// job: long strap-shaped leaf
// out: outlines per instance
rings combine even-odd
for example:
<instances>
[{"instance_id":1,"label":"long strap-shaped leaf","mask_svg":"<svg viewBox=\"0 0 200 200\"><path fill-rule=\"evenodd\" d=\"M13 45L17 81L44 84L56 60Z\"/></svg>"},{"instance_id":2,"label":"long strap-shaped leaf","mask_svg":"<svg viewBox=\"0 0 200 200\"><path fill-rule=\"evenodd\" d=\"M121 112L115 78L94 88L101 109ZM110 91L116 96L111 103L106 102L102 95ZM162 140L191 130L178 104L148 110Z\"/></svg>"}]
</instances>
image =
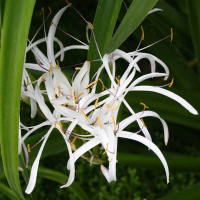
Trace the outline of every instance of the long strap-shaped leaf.
<instances>
[{"instance_id":1,"label":"long strap-shaped leaf","mask_svg":"<svg viewBox=\"0 0 200 200\"><path fill-rule=\"evenodd\" d=\"M120 9L122 2L122 0L99 0L96 12L93 27L94 25L94 32L96 40L98 44L98 46L102 55L103 56L105 52L105 48L112 36L117 19ZM92 35L91 36L88 55L88 60L98 59L100 58ZM101 64L99 61L99 63L95 62L95 67L94 67L93 63L91 69L91 74L93 75Z\"/></svg>"},{"instance_id":2,"label":"long strap-shaped leaf","mask_svg":"<svg viewBox=\"0 0 200 200\"><path fill-rule=\"evenodd\" d=\"M130 6L127 13L126 14L116 32L108 44L105 51L106 53L110 53L119 47L128 37L138 26L143 20L147 15L148 13L156 3L158 1L156 0L134 0Z\"/></svg>"},{"instance_id":3,"label":"long strap-shaped leaf","mask_svg":"<svg viewBox=\"0 0 200 200\"><path fill-rule=\"evenodd\" d=\"M0 69L0 128L1 150L5 174L7 179L10 186L16 193L22 199L24 199L21 189L19 180L18 167L18 134L19 112L19 106L22 76L22 72L27 38L35 0L10 0L5 2L5 6L3 22L3 28L1 42Z\"/></svg>"},{"instance_id":4,"label":"long strap-shaped leaf","mask_svg":"<svg viewBox=\"0 0 200 200\"><path fill-rule=\"evenodd\" d=\"M200 13L200 1L198 0L187 0L187 5L189 17L191 34L192 34L193 43L195 51L196 57L198 64L198 72L200 77Z\"/></svg>"},{"instance_id":5,"label":"long strap-shaped leaf","mask_svg":"<svg viewBox=\"0 0 200 200\"><path fill-rule=\"evenodd\" d=\"M178 192L174 194L172 194L168 196L164 197L158 200L196 200L200 199L200 185L196 185L196 186L189 188L180 192Z\"/></svg>"},{"instance_id":6,"label":"long strap-shaped leaf","mask_svg":"<svg viewBox=\"0 0 200 200\"><path fill-rule=\"evenodd\" d=\"M0 193L1 193L7 197L9 199L15 200L19 200L18 196L12 191L9 187L2 183L0 183Z\"/></svg>"},{"instance_id":7,"label":"long strap-shaped leaf","mask_svg":"<svg viewBox=\"0 0 200 200\"><path fill-rule=\"evenodd\" d=\"M68 179L69 178L65 175L61 173L54 170L51 170L47 168L41 168L41 166L38 170L38 176L51 180L55 181L62 184L66 184L66 183ZM89 198L83 189L75 182L73 182L73 184L67 188L74 192L75 195L81 200L89 200Z\"/></svg>"}]
</instances>

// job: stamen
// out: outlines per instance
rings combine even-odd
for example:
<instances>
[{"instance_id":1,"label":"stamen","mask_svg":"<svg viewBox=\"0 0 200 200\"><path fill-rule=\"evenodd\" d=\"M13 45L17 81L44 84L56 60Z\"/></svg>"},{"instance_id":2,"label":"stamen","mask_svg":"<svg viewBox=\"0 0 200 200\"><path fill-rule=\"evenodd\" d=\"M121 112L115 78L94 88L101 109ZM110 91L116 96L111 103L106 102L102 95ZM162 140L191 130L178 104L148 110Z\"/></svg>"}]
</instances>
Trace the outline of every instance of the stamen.
<instances>
[{"instance_id":1,"label":"stamen","mask_svg":"<svg viewBox=\"0 0 200 200\"><path fill-rule=\"evenodd\" d=\"M80 110L86 119L87 121L88 119L88 118L82 109L80 109Z\"/></svg>"},{"instance_id":2,"label":"stamen","mask_svg":"<svg viewBox=\"0 0 200 200\"><path fill-rule=\"evenodd\" d=\"M41 78L44 83L46 80L44 80L44 76L48 75L46 74L44 74Z\"/></svg>"},{"instance_id":3,"label":"stamen","mask_svg":"<svg viewBox=\"0 0 200 200\"><path fill-rule=\"evenodd\" d=\"M50 16L52 12L50 7L48 7L48 8L50 12L49 14Z\"/></svg>"},{"instance_id":4,"label":"stamen","mask_svg":"<svg viewBox=\"0 0 200 200\"><path fill-rule=\"evenodd\" d=\"M100 83L101 81L102 86L102 90L104 90L104 85L103 81L99 78Z\"/></svg>"},{"instance_id":5,"label":"stamen","mask_svg":"<svg viewBox=\"0 0 200 200\"><path fill-rule=\"evenodd\" d=\"M60 90L60 86L58 86L58 94L60 98L61 91Z\"/></svg>"},{"instance_id":6,"label":"stamen","mask_svg":"<svg viewBox=\"0 0 200 200\"><path fill-rule=\"evenodd\" d=\"M113 123L114 127L114 130L116 130L116 125L113 114L112 116Z\"/></svg>"},{"instance_id":7,"label":"stamen","mask_svg":"<svg viewBox=\"0 0 200 200\"><path fill-rule=\"evenodd\" d=\"M73 88L71 88L73 101L74 103L74 109L76 107L74 94Z\"/></svg>"},{"instance_id":8,"label":"stamen","mask_svg":"<svg viewBox=\"0 0 200 200\"><path fill-rule=\"evenodd\" d=\"M101 131L102 129L102 127L99 115L97 115L98 120L100 127Z\"/></svg>"},{"instance_id":9,"label":"stamen","mask_svg":"<svg viewBox=\"0 0 200 200\"><path fill-rule=\"evenodd\" d=\"M64 134L63 128L61 122L55 122L54 124L55 128L57 123L60 127L62 133Z\"/></svg>"},{"instance_id":10,"label":"stamen","mask_svg":"<svg viewBox=\"0 0 200 200\"><path fill-rule=\"evenodd\" d=\"M173 85L174 79L173 77L171 83L169 86L170 87Z\"/></svg>"},{"instance_id":11,"label":"stamen","mask_svg":"<svg viewBox=\"0 0 200 200\"><path fill-rule=\"evenodd\" d=\"M107 108L110 108L110 105L108 104L106 104Z\"/></svg>"},{"instance_id":12,"label":"stamen","mask_svg":"<svg viewBox=\"0 0 200 200\"><path fill-rule=\"evenodd\" d=\"M49 76L52 68L52 63L50 63L49 74Z\"/></svg>"},{"instance_id":13,"label":"stamen","mask_svg":"<svg viewBox=\"0 0 200 200\"><path fill-rule=\"evenodd\" d=\"M119 104L107 110L108 111L114 110L115 108L119 107Z\"/></svg>"},{"instance_id":14,"label":"stamen","mask_svg":"<svg viewBox=\"0 0 200 200\"><path fill-rule=\"evenodd\" d=\"M116 76L115 78L119 85L120 85L120 82L118 78Z\"/></svg>"},{"instance_id":15,"label":"stamen","mask_svg":"<svg viewBox=\"0 0 200 200\"><path fill-rule=\"evenodd\" d=\"M90 87L91 85L96 84L98 80L95 81L86 86L86 88Z\"/></svg>"},{"instance_id":16,"label":"stamen","mask_svg":"<svg viewBox=\"0 0 200 200\"><path fill-rule=\"evenodd\" d=\"M94 108L96 109L99 98L95 101L95 105Z\"/></svg>"},{"instance_id":17,"label":"stamen","mask_svg":"<svg viewBox=\"0 0 200 200\"><path fill-rule=\"evenodd\" d=\"M150 108L148 107L143 103L141 102L140 104L144 106L146 108Z\"/></svg>"},{"instance_id":18,"label":"stamen","mask_svg":"<svg viewBox=\"0 0 200 200\"><path fill-rule=\"evenodd\" d=\"M40 13L41 16L42 11L43 13L44 8L43 6Z\"/></svg>"},{"instance_id":19,"label":"stamen","mask_svg":"<svg viewBox=\"0 0 200 200\"><path fill-rule=\"evenodd\" d=\"M52 20L50 27L51 26L54 24Z\"/></svg>"},{"instance_id":20,"label":"stamen","mask_svg":"<svg viewBox=\"0 0 200 200\"><path fill-rule=\"evenodd\" d=\"M81 70L83 68L79 67L74 68L77 70Z\"/></svg>"},{"instance_id":21,"label":"stamen","mask_svg":"<svg viewBox=\"0 0 200 200\"><path fill-rule=\"evenodd\" d=\"M61 106L65 106L69 104L67 103L66 103Z\"/></svg>"},{"instance_id":22,"label":"stamen","mask_svg":"<svg viewBox=\"0 0 200 200\"><path fill-rule=\"evenodd\" d=\"M144 31L142 26L141 25L142 35L142 40L144 40Z\"/></svg>"},{"instance_id":23,"label":"stamen","mask_svg":"<svg viewBox=\"0 0 200 200\"><path fill-rule=\"evenodd\" d=\"M142 118L140 119L142 122L144 127L147 128L147 127L144 122Z\"/></svg>"},{"instance_id":24,"label":"stamen","mask_svg":"<svg viewBox=\"0 0 200 200\"><path fill-rule=\"evenodd\" d=\"M171 27L171 43L173 39L173 29Z\"/></svg>"},{"instance_id":25,"label":"stamen","mask_svg":"<svg viewBox=\"0 0 200 200\"><path fill-rule=\"evenodd\" d=\"M30 146L28 143L27 148L29 153L31 153Z\"/></svg>"},{"instance_id":26,"label":"stamen","mask_svg":"<svg viewBox=\"0 0 200 200\"><path fill-rule=\"evenodd\" d=\"M57 67L60 68L59 66L59 62L60 61L56 60L57 64Z\"/></svg>"},{"instance_id":27,"label":"stamen","mask_svg":"<svg viewBox=\"0 0 200 200\"><path fill-rule=\"evenodd\" d=\"M76 100L82 95L85 93L82 93L76 97Z\"/></svg>"},{"instance_id":28,"label":"stamen","mask_svg":"<svg viewBox=\"0 0 200 200\"><path fill-rule=\"evenodd\" d=\"M105 154L108 148L108 144L107 142L107 147L103 153L104 154Z\"/></svg>"},{"instance_id":29,"label":"stamen","mask_svg":"<svg viewBox=\"0 0 200 200\"><path fill-rule=\"evenodd\" d=\"M67 1L69 0L66 0L66 4L67 3L70 8L71 6L71 4Z\"/></svg>"},{"instance_id":30,"label":"stamen","mask_svg":"<svg viewBox=\"0 0 200 200\"><path fill-rule=\"evenodd\" d=\"M30 84L29 81L28 77L26 77L27 79L27 83L26 87Z\"/></svg>"},{"instance_id":31,"label":"stamen","mask_svg":"<svg viewBox=\"0 0 200 200\"><path fill-rule=\"evenodd\" d=\"M93 27L92 23L88 22L88 23L92 28L93 29L94 29L94 25Z\"/></svg>"},{"instance_id":32,"label":"stamen","mask_svg":"<svg viewBox=\"0 0 200 200\"><path fill-rule=\"evenodd\" d=\"M55 97L58 84L58 82L56 82L55 89L54 88L53 100Z\"/></svg>"},{"instance_id":33,"label":"stamen","mask_svg":"<svg viewBox=\"0 0 200 200\"><path fill-rule=\"evenodd\" d=\"M76 139L76 136L70 144L72 146L74 143Z\"/></svg>"}]
</instances>

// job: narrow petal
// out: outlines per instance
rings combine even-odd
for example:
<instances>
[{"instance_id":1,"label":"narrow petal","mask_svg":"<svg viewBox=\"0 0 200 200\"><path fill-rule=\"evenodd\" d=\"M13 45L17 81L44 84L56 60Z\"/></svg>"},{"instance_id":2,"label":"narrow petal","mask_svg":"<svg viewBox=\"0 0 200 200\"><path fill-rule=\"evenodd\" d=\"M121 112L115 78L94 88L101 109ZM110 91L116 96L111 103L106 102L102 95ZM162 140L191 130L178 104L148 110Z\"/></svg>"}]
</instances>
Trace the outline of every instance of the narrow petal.
<instances>
[{"instance_id":1,"label":"narrow petal","mask_svg":"<svg viewBox=\"0 0 200 200\"><path fill-rule=\"evenodd\" d=\"M199 114L198 113L194 107L193 107L185 100L181 97L172 92L169 91L162 88L149 86L138 86L133 88L132 87L132 91L149 91L159 93L164 95L176 101L182 105L184 107L190 112L195 115Z\"/></svg>"},{"instance_id":2,"label":"narrow petal","mask_svg":"<svg viewBox=\"0 0 200 200\"><path fill-rule=\"evenodd\" d=\"M101 167L100 167L103 174L108 182L110 183L109 178L109 172L107 168L105 167L103 167L105 166L101 164Z\"/></svg>"},{"instance_id":3,"label":"narrow petal","mask_svg":"<svg viewBox=\"0 0 200 200\"><path fill-rule=\"evenodd\" d=\"M167 183L169 182L169 171L167 163L163 155L157 146L153 143L142 136L125 131L121 131L116 134L118 137L130 139L137 141L145 145L150 149L158 156L162 163L164 167L166 173Z\"/></svg>"}]
</instances>

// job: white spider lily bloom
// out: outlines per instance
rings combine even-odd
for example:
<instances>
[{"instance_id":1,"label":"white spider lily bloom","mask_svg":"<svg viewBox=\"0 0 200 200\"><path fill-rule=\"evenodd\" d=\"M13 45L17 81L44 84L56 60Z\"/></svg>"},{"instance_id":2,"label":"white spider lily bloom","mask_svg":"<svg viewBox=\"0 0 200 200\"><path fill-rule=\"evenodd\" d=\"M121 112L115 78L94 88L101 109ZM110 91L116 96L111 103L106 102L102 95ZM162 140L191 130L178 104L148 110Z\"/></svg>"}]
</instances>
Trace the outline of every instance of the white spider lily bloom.
<instances>
[{"instance_id":1,"label":"white spider lily bloom","mask_svg":"<svg viewBox=\"0 0 200 200\"><path fill-rule=\"evenodd\" d=\"M42 76L38 81L35 89L35 93L36 99L41 110L47 119L48 120L36 126L29 131L22 137L21 142L22 144L26 138L32 133L38 129L44 126L49 125L51 126L48 132L42 137L43 142L41 146L37 156L32 166L29 182L25 192L28 194L30 194L34 188L36 183L37 174L39 163L40 158L45 145L47 140L50 135L50 134L53 129L53 128L57 128L60 132L64 139L68 148L70 156L72 154L70 145L69 144L68 140L68 136L64 133L63 128L61 124L61 121L68 121L71 119L65 118L61 118L59 113L55 110L54 109L53 115L50 110L45 103L44 98L39 88L40 85L42 80ZM73 165L71 164L72 169L73 169Z\"/></svg>"},{"instance_id":2,"label":"white spider lily bloom","mask_svg":"<svg viewBox=\"0 0 200 200\"><path fill-rule=\"evenodd\" d=\"M78 103L84 96L88 94L89 90L87 88L89 81L90 62L86 61L83 66L78 73L72 82L72 84L70 84L68 80L64 74L58 69L54 68L52 69L54 76L54 83L57 83L59 90L58 98L56 98L50 97L50 100L53 105L57 105L66 104L75 108L77 107Z\"/></svg>"}]
</instances>

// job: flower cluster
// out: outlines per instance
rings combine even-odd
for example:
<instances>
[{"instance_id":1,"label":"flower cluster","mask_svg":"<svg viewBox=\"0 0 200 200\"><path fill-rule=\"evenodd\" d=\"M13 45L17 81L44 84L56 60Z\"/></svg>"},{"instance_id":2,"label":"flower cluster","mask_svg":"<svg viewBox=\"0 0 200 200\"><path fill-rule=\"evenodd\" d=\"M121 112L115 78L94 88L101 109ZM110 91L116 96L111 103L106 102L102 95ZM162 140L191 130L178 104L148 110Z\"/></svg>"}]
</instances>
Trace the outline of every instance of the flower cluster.
<instances>
[{"instance_id":1,"label":"flower cluster","mask_svg":"<svg viewBox=\"0 0 200 200\"><path fill-rule=\"evenodd\" d=\"M36 158L32 166L29 182L25 193L31 193L35 186L40 158L47 140L54 128L58 130L62 136L66 144L69 154L69 158L67 167L70 172L68 182L61 187L67 187L73 182L75 174L75 161L85 153L89 151L91 156L87 160L91 163L101 163L96 156L89 150L96 146L101 146L101 154L105 154L109 163L108 169L101 164L101 170L108 182L116 181L116 174L117 152L118 138L125 138L137 141L145 145L150 149L158 156L162 163L166 172L167 182L169 182L169 172L167 163L163 155L157 146L152 141L151 136L143 120L144 117L152 116L158 118L163 125L165 145L169 139L167 123L155 112L146 110L147 106L143 103L141 103L144 108L141 112L135 113L126 100L126 94L135 91L149 91L159 93L173 99L179 103L193 114L197 114L197 112L187 101L175 94L162 88L162 86L136 86L140 83L145 80L156 77L162 77L166 80L169 74L168 67L160 60L154 56L146 53L143 53L138 50L128 53L118 49L110 54L105 54L101 59L102 64L93 77L90 77L90 62L86 60L82 67L75 68L74 76L70 78L62 72L59 63L56 59L61 55L61 62L64 58L64 52L74 49L79 49L88 50L89 46L75 38L82 45L75 45L64 47L61 41L56 38L55 34L59 20L64 12L70 6L68 5L60 10L55 16L50 27L46 37L35 42L30 41L25 53L32 51L36 59L36 63L25 63L24 66L21 93L21 98L23 102L30 98L31 117L34 118L38 110L45 119L44 122L33 127L25 127L20 120L19 125L19 155L23 148L26 156L27 166L28 164L28 152L41 141L42 143ZM48 131L37 144L32 147L25 145L27 137L43 126L50 126ZM151 73L135 78L136 73L141 72L137 62L144 58L149 59L151 66ZM128 65L124 73L121 77L117 77L116 72L116 61L120 58L126 60ZM130 116L122 121L118 122L119 109L123 103L130 112ZM35 81L30 79L27 69L37 70L43 73L41 77ZM123 130L129 125L136 121L139 127L137 132L134 133ZM110 81L110 86L106 87L100 77L102 70L105 70ZM47 57L42 53L36 45L46 41L47 49ZM76 149L75 142L76 138L83 141L83 145ZM163 68L163 73L156 72L156 62L160 64ZM54 54L54 42L58 43L60 50L58 53ZM82 131L78 133L73 131L77 125ZM27 131L22 137L20 129L24 129ZM92 26L89 22L86 28L92 30ZM101 92L97 88L97 84L102 86ZM43 81L45 88L40 87ZM53 110L49 108L49 102ZM172 82L167 85L171 86Z\"/></svg>"}]
</instances>

